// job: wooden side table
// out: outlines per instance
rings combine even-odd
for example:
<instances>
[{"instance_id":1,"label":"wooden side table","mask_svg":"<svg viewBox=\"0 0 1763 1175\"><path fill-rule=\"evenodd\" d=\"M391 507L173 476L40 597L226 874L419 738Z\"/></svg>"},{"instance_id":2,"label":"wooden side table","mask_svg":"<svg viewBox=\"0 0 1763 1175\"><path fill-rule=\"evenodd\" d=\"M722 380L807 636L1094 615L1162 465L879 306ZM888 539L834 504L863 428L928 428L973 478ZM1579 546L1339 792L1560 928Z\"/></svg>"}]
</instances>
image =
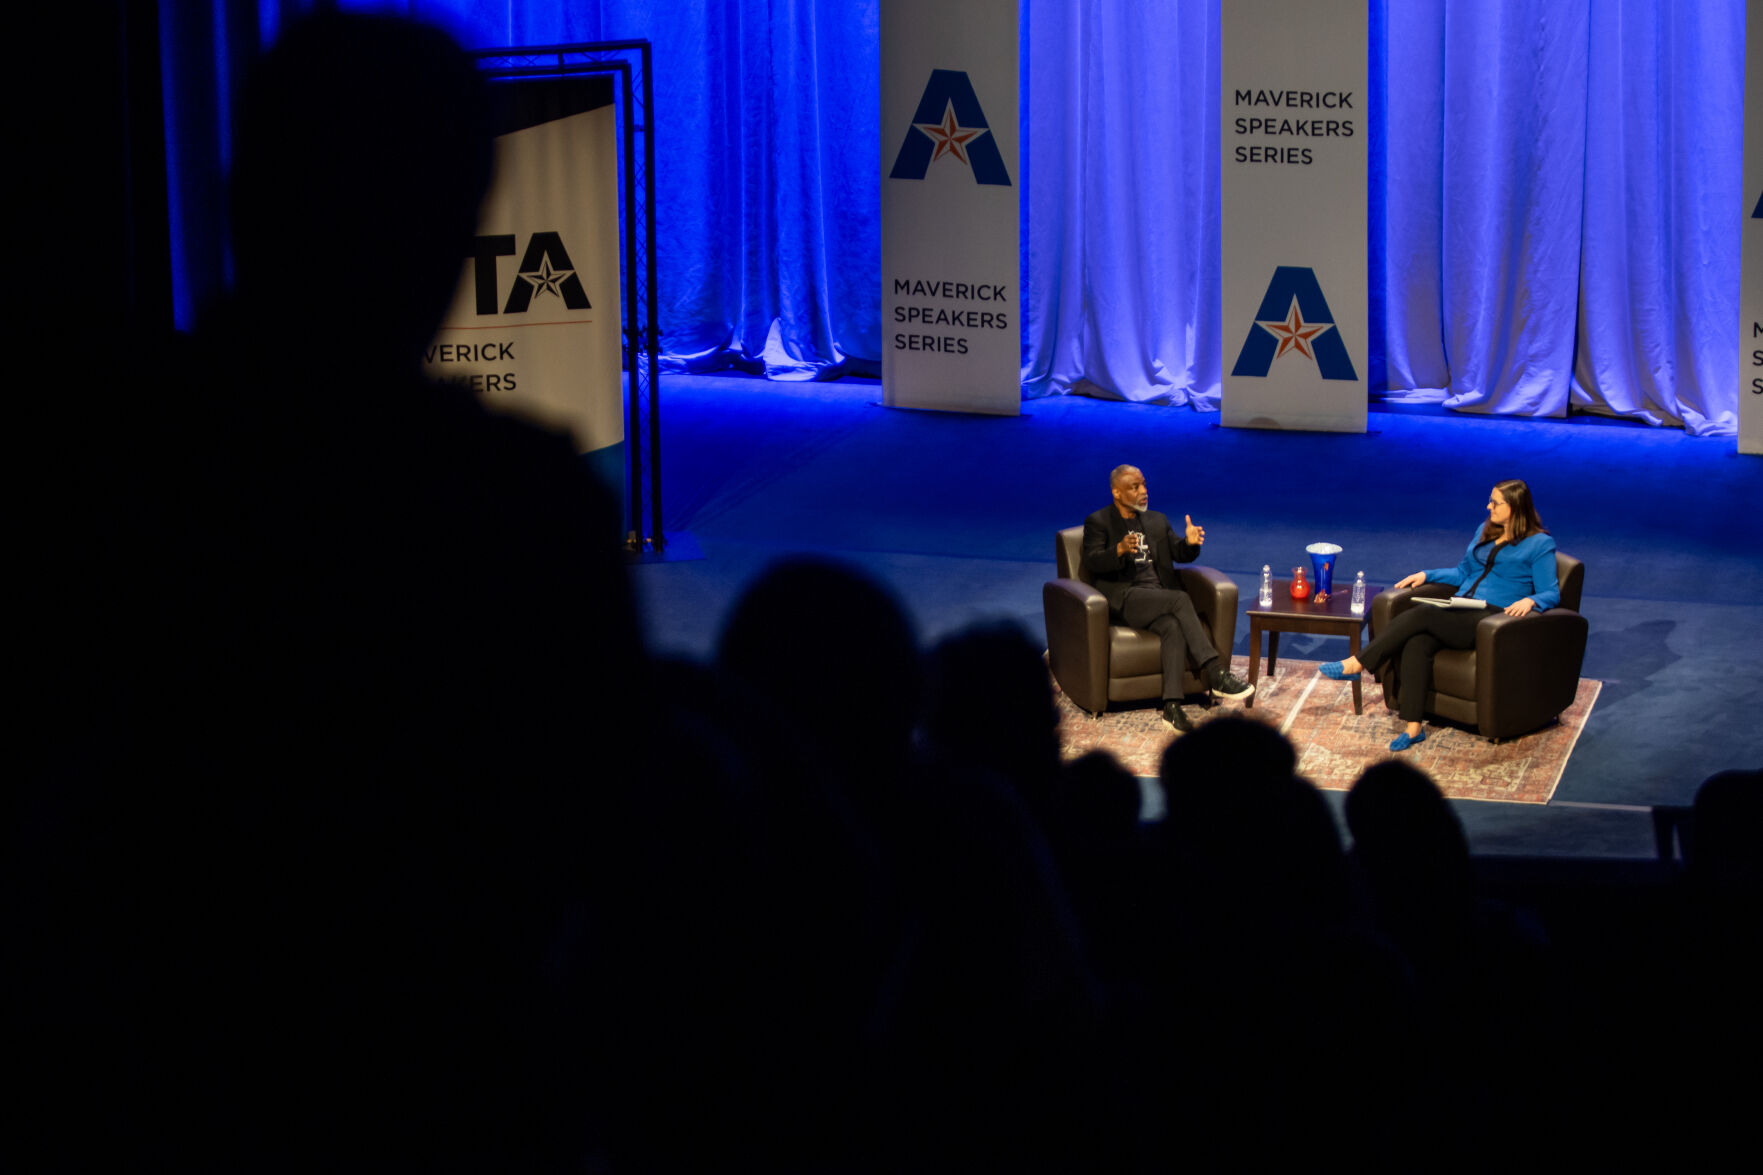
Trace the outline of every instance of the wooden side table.
<instances>
[{"instance_id":1,"label":"wooden side table","mask_svg":"<svg viewBox=\"0 0 1763 1175\"><path fill-rule=\"evenodd\" d=\"M1271 676L1276 670L1279 634L1285 632L1348 637L1352 657L1360 653L1362 628L1369 617L1370 602L1381 588L1366 584L1366 612L1355 615L1351 610L1352 582L1337 582L1329 600L1319 604L1311 600L1296 601L1289 595L1290 579L1275 579L1272 583L1272 603L1264 608L1252 598L1246 609L1249 620L1249 683L1258 682L1262 632L1266 632L1268 641L1268 671ZM1361 682L1353 681L1352 688L1355 714L1362 714ZM1245 705L1252 707L1255 699L1252 694Z\"/></svg>"}]
</instances>

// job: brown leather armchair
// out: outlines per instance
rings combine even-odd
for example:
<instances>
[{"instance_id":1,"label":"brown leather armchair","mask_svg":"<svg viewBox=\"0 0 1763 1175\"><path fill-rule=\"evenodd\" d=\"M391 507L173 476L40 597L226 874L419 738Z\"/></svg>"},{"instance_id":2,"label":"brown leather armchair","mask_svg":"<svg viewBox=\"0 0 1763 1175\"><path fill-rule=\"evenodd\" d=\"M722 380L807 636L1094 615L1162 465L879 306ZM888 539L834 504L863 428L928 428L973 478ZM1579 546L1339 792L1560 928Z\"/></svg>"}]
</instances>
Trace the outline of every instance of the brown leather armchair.
<instances>
[{"instance_id":1,"label":"brown leather armchair","mask_svg":"<svg viewBox=\"0 0 1763 1175\"><path fill-rule=\"evenodd\" d=\"M1110 623L1108 603L1082 566L1082 529L1081 525L1056 532L1056 557L1059 578L1043 584L1043 599L1050 667L1057 683L1073 702L1089 713L1100 714L1113 702L1163 697L1160 640L1155 633ZM1238 609L1238 590L1235 582L1214 568L1190 564L1176 566L1182 589L1188 593L1216 648L1227 658L1233 645ZM1182 694L1205 692L1206 686L1190 665L1183 674Z\"/></svg>"},{"instance_id":2,"label":"brown leather armchair","mask_svg":"<svg viewBox=\"0 0 1763 1175\"><path fill-rule=\"evenodd\" d=\"M1537 729L1557 717L1574 702L1590 625L1579 610L1584 573L1582 561L1557 551L1561 605L1517 619L1497 610L1479 621L1473 650L1439 650L1433 658L1433 687L1426 700L1426 712L1478 728L1483 736L1496 741ZM1455 590L1443 584L1423 584L1419 588L1381 591L1371 604L1371 630L1374 637L1419 596L1449 597ZM1393 658L1378 674L1389 710L1396 710L1400 668Z\"/></svg>"}]
</instances>

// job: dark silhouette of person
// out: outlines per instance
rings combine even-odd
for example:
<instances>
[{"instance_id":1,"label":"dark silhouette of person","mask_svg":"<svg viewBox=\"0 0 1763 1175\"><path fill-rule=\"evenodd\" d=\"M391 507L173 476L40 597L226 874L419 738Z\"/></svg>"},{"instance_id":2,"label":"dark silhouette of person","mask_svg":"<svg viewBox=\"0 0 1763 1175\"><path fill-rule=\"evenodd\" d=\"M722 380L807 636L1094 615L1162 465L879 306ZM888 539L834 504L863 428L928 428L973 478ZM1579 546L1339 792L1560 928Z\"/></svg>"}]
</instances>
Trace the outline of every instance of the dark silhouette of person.
<instances>
[{"instance_id":1,"label":"dark silhouette of person","mask_svg":"<svg viewBox=\"0 0 1763 1175\"><path fill-rule=\"evenodd\" d=\"M1705 1125L1692 1150L1715 1160L1735 1139L1755 1100L1749 1083L1733 1080L1729 1058L1755 1056L1763 1043L1763 1019L1757 1015L1755 976L1743 963L1757 948L1763 917L1763 771L1734 769L1717 773L1700 784L1693 801L1692 835L1686 846L1686 870L1668 926L1674 933L1658 935L1664 945L1653 948L1662 963L1651 970L1669 972L1643 996L1657 1001L1656 1006L1684 1012L1668 1032L1653 1032L1638 1062L1651 1061L1651 1074L1670 1074L1670 1081L1660 1081L1662 1108Z\"/></svg>"},{"instance_id":2,"label":"dark silhouette of person","mask_svg":"<svg viewBox=\"0 0 1763 1175\"><path fill-rule=\"evenodd\" d=\"M1694 845L1686 863L1693 879L1704 892L1715 892L1738 903L1763 901L1763 770L1734 770L1722 771L1708 778L1698 789L1693 802Z\"/></svg>"},{"instance_id":3,"label":"dark silhouette of person","mask_svg":"<svg viewBox=\"0 0 1763 1175\"><path fill-rule=\"evenodd\" d=\"M711 667L673 662L657 666L658 722L642 785L631 794L612 896L591 935L597 965L581 993L595 1011L594 1135L611 1170L843 1170L864 1168L899 1127L879 1114L886 977L898 966L901 932L897 893L882 870L873 832L858 821L838 780L796 734L786 712L748 684Z\"/></svg>"},{"instance_id":4,"label":"dark silhouette of person","mask_svg":"<svg viewBox=\"0 0 1763 1175\"><path fill-rule=\"evenodd\" d=\"M858 570L825 559L796 557L769 566L737 600L718 644L718 668L788 722L788 737L805 748L820 775L843 797L876 850L882 885L894 900L890 951L870 1019L876 1060L870 1121L882 1123L870 1159L882 1168L1076 1162L1092 1105L1096 995L1079 934L1034 814L1015 784L989 767L914 759L912 736L923 688L920 658L909 620L889 592Z\"/></svg>"},{"instance_id":5,"label":"dark silhouette of person","mask_svg":"<svg viewBox=\"0 0 1763 1175\"><path fill-rule=\"evenodd\" d=\"M1045 819L1046 836L1082 927L1093 967L1119 998L1135 998L1122 990L1143 984L1147 934L1143 869L1144 842L1140 820L1143 798L1139 782L1106 751L1093 751L1065 765L1055 781L1053 798Z\"/></svg>"},{"instance_id":6,"label":"dark silhouette of person","mask_svg":"<svg viewBox=\"0 0 1763 1175\"><path fill-rule=\"evenodd\" d=\"M1021 792L1038 821L1045 821L1053 782L1059 771L1058 716L1049 677L1041 651L1014 623L999 621L973 625L940 641L927 657L923 734L931 754L954 770L989 770L1003 777Z\"/></svg>"},{"instance_id":7,"label":"dark silhouette of person","mask_svg":"<svg viewBox=\"0 0 1763 1175\"><path fill-rule=\"evenodd\" d=\"M65 1154L118 1146L146 1167L572 1167L589 1147L581 1104L588 1050L568 927L584 923L619 840L609 832L624 788L609 747L642 737L630 701L646 688L633 606L615 550L616 508L564 438L490 412L467 394L424 382L417 367L466 257L492 159L485 86L469 57L440 32L400 20L326 12L289 28L257 67L241 103L233 185L237 296L209 313L197 338L110 373L105 430L70 448L69 480L83 482L58 572L82 587L45 621L73 649L64 746L25 790L15 866L44 900L20 919L25 941L44 946L25 982L41 998L33 1032L49 1048L40 1091L91 1108Z\"/></svg>"},{"instance_id":8,"label":"dark silhouette of person","mask_svg":"<svg viewBox=\"0 0 1763 1175\"><path fill-rule=\"evenodd\" d=\"M1527 1125L1501 1120L1499 1083L1516 1068L1529 1064L1535 1072L1551 1072L1556 1059L1552 1033L1531 994L1548 984L1541 933L1517 908L1478 896L1468 842L1456 813L1432 779L1408 763L1388 758L1365 769L1348 794L1344 813L1353 838L1352 855L1374 929L1403 954L1415 979L1416 1012L1411 1031L1421 1047L1410 1072L1414 1082L1448 1094L1414 1101L1406 1110L1417 1136L1442 1132L1468 1139L1463 1156L1488 1163L1522 1140Z\"/></svg>"},{"instance_id":9,"label":"dark silhouette of person","mask_svg":"<svg viewBox=\"0 0 1763 1175\"><path fill-rule=\"evenodd\" d=\"M829 560L795 556L775 562L744 590L723 627L716 656L719 666L783 708L798 736L812 748L823 770L846 781L852 800L870 819L906 774L923 681L916 636L903 609L884 588L854 569Z\"/></svg>"},{"instance_id":10,"label":"dark silhouette of person","mask_svg":"<svg viewBox=\"0 0 1763 1175\"><path fill-rule=\"evenodd\" d=\"M1380 927L1409 953L1415 964L1431 975L1468 937L1475 902L1468 846L1460 824L1441 792L1423 772L1391 759L1367 767L1349 793L1344 812L1354 840L1353 855L1366 876Z\"/></svg>"},{"instance_id":11,"label":"dark silhouette of person","mask_svg":"<svg viewBox=\"0 0 1763 1175\"><path fill-rule=\"evenodd\" d=\"M1160 774L1168 799L1167 816L1153 831L1152 889L1160 907L1155 929L1163 948L1156 970L1161 1001L1148 1036L1184 1063L1148 1073L1161 1087L1163 1104L1183 1107L1182 1129L1164 1140L1189 1162L1285 1162L1309 1152L1322 1131L1343 1128L1382 1155L1398 1152L1404 1139L1403 1040L1411 1002L1401 961L1388 949L1353 932L1348 921L1345 859L1333 819L1317 788L1295 774L1296 752L1274 726L1235 715L1209 720L1169 745ZM1352 1098L1317 1099L1315 1090L1335 1084L1354 1091ZM1317 976L1329 976L1325 992L1314 985Z\"/></svg>"}]
</instances>

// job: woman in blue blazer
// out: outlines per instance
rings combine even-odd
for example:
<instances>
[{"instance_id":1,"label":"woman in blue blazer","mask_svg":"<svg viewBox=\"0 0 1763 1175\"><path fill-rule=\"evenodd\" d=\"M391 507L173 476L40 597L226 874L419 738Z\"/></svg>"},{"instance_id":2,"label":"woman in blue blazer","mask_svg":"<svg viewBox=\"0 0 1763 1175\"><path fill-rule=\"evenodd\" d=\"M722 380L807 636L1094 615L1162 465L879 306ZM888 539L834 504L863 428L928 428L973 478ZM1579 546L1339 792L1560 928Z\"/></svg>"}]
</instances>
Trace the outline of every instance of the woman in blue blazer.
<instances>
[{"instance_id":1,"label":"woman in blue blazer","mask_svg":"<svg viewBox=\"0 0 1763 1175\"><path fill-rule=\"evenodd\" d=\"M1412 607L1403 612L1355 657L1321 666L1322 675L1337 680L1354 680L1365 667L1375 670L1389 660L1400 657L1399 715L1407 727L1390 745L1391 751L1403 751L1426 738L1422 722L1425 698L1431 686L1432 657L1439 648L1473 649L1476 625L1488 608L1499 608L1516 618L1560 604L1555 542L1539 520L1527 483L1515 479L1498 482L1489 495L1487 521L1472 539L1461 562L1454 568L1436 568L1410 574L1394 586L1401 590L1427 582L1447 584L1457 589L1457 595L1482 602L1482 608Z\"/></svg>"}]
</instances>

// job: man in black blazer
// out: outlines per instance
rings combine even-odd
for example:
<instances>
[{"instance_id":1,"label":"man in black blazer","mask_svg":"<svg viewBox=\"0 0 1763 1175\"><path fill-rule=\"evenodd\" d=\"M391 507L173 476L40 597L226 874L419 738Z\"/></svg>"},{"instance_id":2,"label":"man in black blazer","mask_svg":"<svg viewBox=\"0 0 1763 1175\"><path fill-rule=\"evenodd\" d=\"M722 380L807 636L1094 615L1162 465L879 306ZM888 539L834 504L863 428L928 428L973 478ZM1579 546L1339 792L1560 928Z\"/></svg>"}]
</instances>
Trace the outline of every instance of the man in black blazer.
<instances>
[{"instance_id":1,"label":"man in black blazer","mask_svg":"<svg viewBox=\"0 0 1763 1175\"><path fill-rule=\"evenodd\" d=\"M1130 465L1120 465L1109 474L1113 503L1085 518L1082 561L1118 623L1155 632L1161 640L1164 720L1180 732L1191 730L1191 723L1181 708L1181 680L1186 663L1191 657L1214 696L1240 700L1251 695L1254 687L1232 674L1227 663L1213 646L1188 594L1178 586L1174 564L1194 560L1205 541L1204 531L1186 515L1184 531L1179 537L1164 514L1148 510L1148 492L1142 471Z\"/></svg>"}]
</instances>

